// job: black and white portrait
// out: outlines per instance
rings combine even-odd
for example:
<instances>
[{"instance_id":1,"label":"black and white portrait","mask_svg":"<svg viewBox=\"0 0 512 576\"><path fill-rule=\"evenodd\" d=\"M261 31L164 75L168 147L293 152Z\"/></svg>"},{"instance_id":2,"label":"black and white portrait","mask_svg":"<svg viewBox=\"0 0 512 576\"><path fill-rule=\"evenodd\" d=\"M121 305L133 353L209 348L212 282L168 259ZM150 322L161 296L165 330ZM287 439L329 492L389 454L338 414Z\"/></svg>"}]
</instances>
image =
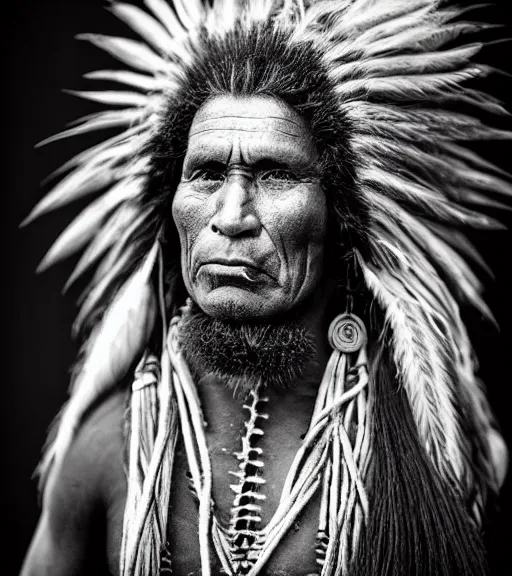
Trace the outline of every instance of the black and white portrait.
<instances>
[{"instance_id":1,"label":"black and white portrait","mask_svg":"<svg viewBox=\"0 0 512 576\"><path fill-rule=\"evenodd\" d=\"M484 5L468 0L103 0L60 2L16 2L8 18L3 50L7 74L6 201L8 318L4 412L10 574L22 576L366 576L502 576L506 573L512 507L509 453L511 444L510 401L512 175L509 158L512 147L511 33L506 0Z\"/></svg>"}]
</instances>

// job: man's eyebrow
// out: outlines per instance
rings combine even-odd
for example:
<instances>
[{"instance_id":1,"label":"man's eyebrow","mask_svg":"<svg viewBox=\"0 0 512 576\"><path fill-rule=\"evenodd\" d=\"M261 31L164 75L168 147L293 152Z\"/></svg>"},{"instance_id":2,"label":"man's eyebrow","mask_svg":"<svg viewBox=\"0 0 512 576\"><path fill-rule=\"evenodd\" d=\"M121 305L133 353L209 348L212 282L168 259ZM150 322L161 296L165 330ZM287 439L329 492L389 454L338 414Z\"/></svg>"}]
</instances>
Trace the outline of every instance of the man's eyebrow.
<instances>
[{"instance_id":1,"label":"man's eyebrow","mask_svg":"<svg viewBox=\"0 0 512 576\"><path fill-rule=\"evenodd\" d=\"M226 162L220 160L210 159L207 157L200 157L196 158L192 158L191 163L196 168L208 168L217 169L221 168L225 169L227 165L226 166Z\"/></svg>"},{"instance_id":2,"label":"man's eyebrow","mask_svg":"<svg viewBox=\"0 0 512 576\"><path fill-rule=\"evenodd\" d=\"M317 160L305 166L298 167L292 163L280 161L270 158L265 157L259 159L253 163L251 163L251 168L257 171L282 169L286 170L290 170L296 175L300 177L315 177L319 175L319 164Z\"/></svg>"},{"instance_id":3,"label":"man's eyebrow","mask_svg":"<svg viewBox=\"0 0 512 576\"><path fill-rule=\"evenodd\" d=\"M184 166L188 167L188 169L196 169L200 168L213 169L226 169L227 163L224 155L220 156L216 155L212 155L203 151L199 152L201 153L196 154L192 154L188 155Z\"/></svg>"},{"instance_id":4,"label":"man's eyebrow","mask_svg":"<svg viewBox=\"0 0 512 576\"><path fill-rule=\"evenodd\" d=\"M286 169L290 168L290 164L285 161L279 161L274 159L270 157L263 157L250 164L256 169L262 170L265 169Z\"/></svg>"},{"instance_id":5,"label":"man's eyebrow","mask_svg":"<svg viewBox=\"0 0 512 576\"><path fill-rule=\"evenodd\" d=\"M259 159L254 162L249 163L251 168L256 171L273 170L279 169L288 170L293 170L294 173L305 176L311 176L318 175L318 162L314 162L305 167L299 168L288 162L276 160L270 157L265 157ZM221 168L227 168L227 161L216 159L211 157L207 154L200 154L197 156L192 156L190 162L195 168L213 168L217 169Z\"/></svg>"}]
</instances>

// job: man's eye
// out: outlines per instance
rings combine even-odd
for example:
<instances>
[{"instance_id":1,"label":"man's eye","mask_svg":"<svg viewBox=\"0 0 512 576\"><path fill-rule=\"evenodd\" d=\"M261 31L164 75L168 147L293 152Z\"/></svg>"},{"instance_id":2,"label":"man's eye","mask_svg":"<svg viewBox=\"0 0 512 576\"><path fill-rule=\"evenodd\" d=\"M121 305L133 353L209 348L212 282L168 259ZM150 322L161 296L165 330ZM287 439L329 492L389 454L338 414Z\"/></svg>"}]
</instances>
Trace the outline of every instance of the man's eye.
<instances>
[{"instance_id":1,"label":"man's eye","mask_svg":"<svg viewBox=\"0 0 512 576\"><path fill-rule=\"evenodd\" d=\"M297 181L297 177L291 171L283 169L277 169L273 170L269 170L264 172L260 175L260 180L264 181L277 182L293 182Z\"/></svg>"},{"instance_id":2,"label":"man's eye","mask_svg":"<svg viewBox=\"0 0 512 576\"><path fill-rule=\"evenodd\" d=\"M225 174L219 170L207 169L199 169L194 173L193 178L194 180L198 180L212 182L223 182L225 178Z\"/></svg>"}]
</instances>

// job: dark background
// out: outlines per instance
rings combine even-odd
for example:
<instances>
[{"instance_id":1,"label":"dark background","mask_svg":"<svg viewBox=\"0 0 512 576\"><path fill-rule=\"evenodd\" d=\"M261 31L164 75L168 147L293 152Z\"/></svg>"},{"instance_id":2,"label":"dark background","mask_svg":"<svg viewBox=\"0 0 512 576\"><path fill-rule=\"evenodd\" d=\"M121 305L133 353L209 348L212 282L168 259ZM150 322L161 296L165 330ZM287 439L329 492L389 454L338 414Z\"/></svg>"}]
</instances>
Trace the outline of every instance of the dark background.
<instances>
[{"instance_id":1,"label":"dark background","mask_svg":"<svg viewBox=\"0 0 512 576\"><path fill-rule=\"evenodd\" d=\"M30 478L38 461L48 426L66 398L69 372L77 350L70 337L70 327L76 311L74 291L62 297L61 290L73 267L74 258L40 275L35 274L35 268L58 233L87 202L77 202L20 230L17 226L49 187L41 181L52 171L73 155L98 140L96 136L74 138L36 149L34 145L40 140L61 130L68 122L98 109L95 105L63 93L61 88L96 89L95 83L82 79L82 74L91 70L118 67L118 62L88 44L74 39L75 34L85 32L130 35L126 27L102 7L106 4L103 0L36 1L18 1L5 8L2 27L3 163L2 191L3 272L0 282L4 290L5 319L3 349L2 417L4 501L7 514L2 514L0 521L8 534L0 570L0 574L17 574L39 516L35 481ZM510 387L512 367L511 291L512 235L507 231L471 234L495 278L486 280L486 297L501 327L500 333L473 314L467 314L470 330L480 362L480 375L487 384L489 397L508 444L512 446ZM493 576L509 574L512 515L512 478L506 480L493 528L488 531L487 541ZM512 73L512 43L499 43L485 49L481 59ZM501 0L492 7L477 11L474 16L505 25L504 36L512 36L507 8L508 0ZM512 168L512 144L505 142L498 145L491 143L479 149L482 153L507 169ZM512 111L512 83L507 76L494 76L486 82L489 90L503 99ZM511 227L512 216L505 212L499 216Z\"/></svg>"}]
</instances>

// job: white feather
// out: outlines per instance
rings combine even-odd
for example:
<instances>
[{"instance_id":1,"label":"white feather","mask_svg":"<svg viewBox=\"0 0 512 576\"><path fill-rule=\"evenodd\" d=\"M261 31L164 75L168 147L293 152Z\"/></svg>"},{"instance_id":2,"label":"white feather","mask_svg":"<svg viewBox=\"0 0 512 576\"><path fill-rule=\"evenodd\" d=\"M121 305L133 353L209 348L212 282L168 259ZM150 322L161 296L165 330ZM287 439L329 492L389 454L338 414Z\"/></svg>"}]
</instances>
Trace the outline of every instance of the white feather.
<instances>
[{"instance_id":1,"label":"white feather","mask_svg":"<svg viewBox=\"0 0 512 576\"><path fill-rule=\"evenodd\" d=\"M470 45L442 52L425 53L406 55L398 55L362 60L358 59L332 68L332 76L337 82L355 78L369 78L395 76L406 74L424 74L433 73L438 71L445 72L465 64L471 57L479 52L482 47L481 42ZM327 57L331 56L328 52Z\"/></svg>"},{"instance_id":2,"label":"white feather","mask_svg":"<svg viewBox=\"0 0 512 576\"><path fill-rule=\"evenodd\" d=\"M133 5L119 2L115 2L110 9L116 16L122 20L139 35L150 45L164 55L167 55L173 52L173 43L172 38L167 30L156 20L145 11Z\"/></svg>"},{"instance_id":3,"label":"white feather","mask_svg":"<svg viewBox=\"0 0 512 576\"><path fill-rule=\"evenodd\" d=\"M107 164L102 168L95 166L87 166L78 169L66 177L41 200L22 223L22 227L43 214L55 209L63 206L79 198L96 192L112 184L116 181L117 177L115 170L109 169Z\"/></svg>"},{"instance_id":4,"label":"white feather","mask_svg":"<svg viewBox=\"0 0 512 576\"><path fill-rule=\"evenodd\" d=\"M139 205L132 203L125 203L116 210L98 232L87 248L84 252L66 283L63 291L65 291L85 272L114 244L120 239L123 233L136 218L140 210Z\"/></svg>"},{"instance_id":5,"label":"white feather","mask_svg":"<svg viewBox=\"0 0 512 576\"><path fill-rule=\"evenodd\" d=\"M386 12L379 14L374 10L367 10L363 17L367 22L361 21L358 28L353 28L350 22L345 26L345 14L338 21L338 25L332 31L326 30L327 35L332 34L329 59L342 59L348 61L354 58L363 59L371 55L376 56L380 53L389 54L396 51L388 48L381 51L381 46L385 45L385 39L389 38L397 44L406 40L410 43L412 30L417 37L425 37L432 26L425 18L429 12L429 8L419 1L414 8L412 1L410 5L411 9L409 13L404 13L393 18L389 18ZM321 10L315 19L323 18ZM339 42L341 38L345 42Z\"/></svg>"},{"instance_id":6,"label":"white feather","mask_svg":"<svg viewBox=\"0 0 512 576\"><path fill-rule=\"evenodd\" d=\"M479 118L456 112L440 110L435 111L426 109L416 110L395 105L382 105L359 101L351 101L344 103L341 107L347 117L356 123L357 129L354 139L356 143L360 134L368 134L389 140L391 145L396 144L417 145L420 140L428 141L436 145L446 141L461 140L496 139L512 139L512 131L496 129L483 123ZM471 98L478 98L479 94L475 92ZM454 94L454 98L459 100L459 95ZM437 159L432 153L433 161Z\"/></svg>"},{"instance_id":7,"label":"white feather","mask_svg":"<svg viewBox=\"0 0 512 576\"><path fill-rule=\"evenodd\" d=\"M131 125L141 121L144 117L144 111L137 108L129 108L131 109L116 111L108 111L90 115L81 119L77 122L82 121L83 123L72 128L65 130L38 143L37 146L42 146L55 141L77 135L83 134L97 130L110 128L114 128Z\"/></svg>"},{"instance_id":8,"label":"white feather","mask_svg":"<svg viewBox=\"0 0 512 576\"><path fill-rule=\"evenodd\" d=\"M240 15L241 9L240 3L236 0L221 0L215 2L213 8L213 15L216 21L220 22L225 21L231 24L235 22L236 18ZM248 8L256 11L256 6L260 11L263 7L262 2L254 2Z\"/></svg>"},{"instance_id":9,"label":"white feather","mask_svg":"<svg viewBox=\"0 0 512 576\"><path fill-rule=\"evenodd\" d=\"M468 264L475 265L490 279L493 279L493 272L475 247L463 233L445 225L428 221L428 226L442 239L465 258Z\"/></svg>"},{"instance_id":10,"label":"white feather","mask_svg":"<svg viewBox=\"0 0 512 576\"><path fill-rule=\"evenodd\" d=\"M166 67L166 61L159 56L146 45L131 39L94 34L80 34L76 38L88 41L110 54L131 67L147 72L156 73L165 71Z\"/></svg>"},{"instance_id":11,"label":"white feather","mask_svg":"<svg viewBox=\"0 0 512 576\"><path fill-rule=\"evenodd\" d=\"M96 306L100 303L112 284L129 264L136 250L132 242L134 234L142 229L150 214L152 209L140 209L137 216L122 233L121 237L117 241L97 268L92 280L83 292L80 302L80 309L73 325L73 334L77 334L86 320L94 310Z\"/></svg>"},{"instance_id":12,"label":"white feather","mask_svg":"<svg viewBox=\"0 0 512 576\"><path fill-rule=\"evenodd\" d=\"M422 181L425 185L432 186L452 201L459 203L510 209L509 205L493 199L490 195L512 197L512 183L500 178L493 174L485 173L472 167L465 162L445 154L425 151L419 146L420 138L415 142L402 142L374 135L360 134L352 139L352 147L362 165L376 164L387 169L400 170L403 175ZM439 142L432 143L437 146Z\"/></svg>"},{"instance_id":13,"label":"white feather","mask_svg":"<svg viewBox=\"0 0 512 576\"><path fill-rule=\"evenodd\" d=\"M416 21L421 21L421 16L430 13L434 7L434 2L430 0L388 0L384 3L373 0L358 0L350 4L345 14L343 15L346 27L350 26L351 33L356 36L365 31L393 21L406 15L414 14ZM421 14L418 16L417 12L421 10ZM339 26L344 27L343 22Z\"/></svg>"},{"instance_id":14,"label":"white feather","mask_svg":"<svg viewBox=\"0 0 512 576\"><path fill-rule=\"evenodd\" d=\"M144 179L123 180L119 182L108 191L85 208L61 234L44 257L38 268L39 272L53 265L57 262L71 255L82 248L98 232L106 217L113 209L121 203L133 198L143 190Z\"/></svg>"},{"instance_id":15,"label":"white feather","mask_svg":"<svg viewBox=\"0 0 512 576\"><path fill-rule=\"evenodd\" d=\"M454 40L462 34L479 31L483 26L465 22L457 22L452 24L442 25L446 17L430 16L426 9L422 12L426 16L423 20L420 18L414 21L408 18L384 23L379 27L372 28L360 35L351 37L351 53L354 54L357 49L361 50L364 57L372 57L401 52L406 53L411 51L418 52L429 52L437 49L442 45Z\"/></svg>"},{"instance_id":16,"label":"white feather","mask_svg":"<svg viewBox=\"0 0 512 576\"><path fill-rule=\"evenodd\" d=\"M114 246L106 256L94 275L93 279L84 290L79 300L80 308L72 326L72 334L76 338L86 323L103 301L114 281L117 280L124 270L128 268L135 253L135 249L129 245L122 251L118 246ZM117 257L113 259L113 253L117 253Z\"/></svg>"},{"instance_id":17,"label":"white feather","mask_svg":"<svg viewBox=\"0 0 512 576\"><path fill-rule=\"evenodd\" d=\"M417 270L417 274L425 275L424 284L432 286L437 293L442 282L435 283L434 280L437 275L431 268L430 262L444 273L444 279L449 281L449 285L456 288L458 293L486 317L492 319L492 313L481 297L482 288L481 283L463 258L458 254L419 219L412 216L394 201L388 198L373 194L367 194L368 201L375 211L377 223L383 223L390 228L391 233L397 243L405 254L410 254L411 267ZM412 246L413 243L421 249L422 254ZM446 301L446 293L442 295Z\"/></svg>"},{"instance_id":18,"label":"white feather","mask_svg":"<svg viewBox=\"0 0 512 576\"><path fill-rule=\"evenodd\" d=\"M94 71L84 74L84 78L95 80L105 80L127 85L138 89L144 92L160 91L164 89L166 84L164 77L156 77L144 74L122 70L100 70L98 71Z\"/></svg>"},{"instance_id":19,"label":"white feather","mask_svg":"<svg viewBox=\"0 0 512 576\"><path fill-rule=\"evenodd\" d=\"M471 164L483 174L487 172L494 172L510 179L510 173L506 171L502 168L492 163L473 151L454 142L443 142L439 144L451 155L468 162Z\"/></svg>"},{"instance_id":20,"label":"white feather","mask_svg":"<svg viewBox=\"0 0 512 576\"><path fill-rule=\"evenodd\" d=\"M406 391L421 438L434 464L443 477L447 477L460 482L462 473L461 432L458 425L458 418L451 374L447 370L447 342L440 341L438 333L429 335L428 326L421 306L412 304L402 294L405 287L398 283L393 283L386 271L373 269L359 257L359 262L363 271L366 283L385 311L386 321L391 328L394 354L396 364L399 369L400 379Z\"/></svg>"},{"instance_id":21,"label":"white feather","mask_svg":"<svg viewBox=\"0 0 512 576\"><path fill-rule=\"evenodd\" d=\"M140 125L136 125L83 151L73 157L52 173L44 180L46 182L67 171L77 166L89 163L94 164L99 164L116 156L120 162L128 157L132 157L141 148L141 144L147 140L147 134L141 133L143 129Z\"/></svg>"},{"instance_id":22,"label":"white feather","mask_svg":"<svg viewBox=\"0 0 512 576\"><path fill-rule=\"evenodd\" d=\"M486 215L455 204L447 200L438 190L402 177L380 167L371 166L359 169L358 175L363 185L375 185L377 190L384 190L388 196L397 202L415 206L416 210L422 210L425 215L429 215L443 222L448 222L482 228L497 229L503 228L502 224Z\"/></svg>"},{"instance_id":23,"label":"white feather","mask_svg":"<svg viewBox=\"0 0 512 576\"><path fill-rule=\"evenodd\" d=\"M409 100L424 100L428 99L432 101L445 100L456 90L458 85L462 82L481 77L488 73L484 66L472 66L459 71L435 74L419 74L413 77L405 75L354 80L345 82L336 87L336 91L344 101L361 97L376 96L397 102Z\"/></svg>"},{"instance_id":24,"label":"white feather","mask_svg":"<svg viewBox=\"0 0 512 576\"><path fill-rule=\"evenodd\" d=\"M173 0L173 4L179 18L184 27L189 30L192 30L200 23L203 12L202 6L198 0Z\"/></svg>"},{"instance_id":25,"label":"white feather","mask_svg":"<svg viewBox=\"0 0 512 576\"><path fill-rule=\"evenodd\" d=\"M172 37L182 39L186 35L186 31L177 18L171 8L168 2L164 0L144 0L144 2L153 13L168 30Z\"/></svg>"},{"instance_id":26,"label":"white feather","mask_svg":"<svg viewBox=\"0 0 512 576\"><path fill-rule=\"evenodd\" d=\"M60 465L74 438L77 429L83 417L97 399L104 395L117 384L143 349L152 330L156 315L156 298L150 282L150 276L158 251L158 246L156 242L143 263L121 289L99 325L93 332L89 340L83 364L73 383L71 396L63 413L56 438L47 455L48 462L52 462L51 474L55 476L59 472Z\"/></svg>"},{"instance_id":27,"label":"white feather","mask_svg":"<svg viewBox=\"0 0 512 576\"><path fill-rule=\"evenodd\" d=\"M94 385L98 388L116 383L133 361L134 357L141 351L151 331L155 316L156 304L154 291L150 281L150 276L153 270L158 252L158 241L153 246L138 268L119 291L92 337L84 363L73 385L73 389L78 392L80 388Z\"/></svg>"},{"instance_id":28,"label":"white feather","mask_svg":"<svg viewBox=\"0 0 512 576\"><path fill-rule=\"evenodd\" d=\"M148 98L140 93L124 91L109 91L105 90L101 91L85 91L65 90L66 93L85 99L105 104L117 106L140 107L144 107L148 105Z\"/></svg>"}]
</instances>

